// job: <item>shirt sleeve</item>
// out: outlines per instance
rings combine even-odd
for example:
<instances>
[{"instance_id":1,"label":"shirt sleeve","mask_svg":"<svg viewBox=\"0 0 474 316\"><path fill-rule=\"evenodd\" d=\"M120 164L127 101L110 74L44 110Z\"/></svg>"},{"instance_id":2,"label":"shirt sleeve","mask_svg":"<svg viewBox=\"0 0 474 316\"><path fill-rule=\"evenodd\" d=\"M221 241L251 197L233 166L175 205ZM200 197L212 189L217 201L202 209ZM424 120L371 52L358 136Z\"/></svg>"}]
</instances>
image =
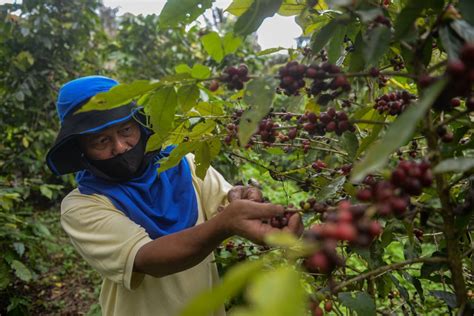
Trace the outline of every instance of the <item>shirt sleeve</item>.
<instances>
[{"instance_id":1,"label":"shirt sleeve","mask_svg":"<svg viewBox=\"0 0 474 316\"><path fill-rule=\"evenodd\" d=\"M228 192L233 186L225 180L225 178L215 169L211 166L208 170L204 179L201 179L196 175L195 170L194 155L188 154L186 157L190 166L194 183L202 204L202 208L207 219L213 217L217 212L219 206L224 206L228 204L227 195Z\"/></svg>"},{"instance_id":2,"label":"shirt sleeve","mask_svg":"<svg viewBox=\"0 0 474 316\"><path fill-rule=\"evenodd\" d=\"M143 279L144 274L133 272L134 260L139 249L145 244L152 240L143 228L132 221L117 209L113 205L106 197L98 195L83 195L76 189L65 198L61 205L61 223L63 228L69 236L73 245L85 260L104 277L122 285L129 290L136 289Z\"/></svg>"}]
</instances>

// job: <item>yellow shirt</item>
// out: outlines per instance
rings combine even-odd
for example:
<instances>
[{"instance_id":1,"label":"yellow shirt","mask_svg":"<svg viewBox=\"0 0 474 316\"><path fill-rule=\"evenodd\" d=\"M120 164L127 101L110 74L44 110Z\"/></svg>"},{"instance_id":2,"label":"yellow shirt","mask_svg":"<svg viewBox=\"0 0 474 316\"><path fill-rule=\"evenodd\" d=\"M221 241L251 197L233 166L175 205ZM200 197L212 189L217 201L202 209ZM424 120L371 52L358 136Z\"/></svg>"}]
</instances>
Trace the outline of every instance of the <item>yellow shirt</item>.
<instances>
[{"instance_id":1,"label":"yellow shirt","mask_svg":"<svg viewBox=\"0 0 474 316\"><path fill-rule=\"evenodd\" d=\"M133 271L134 260L139 248L152 240L143 228L131 220L113 205L109 199L101 195L83 195L76 188L64 198L61 205L61 223L63 228L69 236L74 247L89 264L102 275L103 279L100 297L100 303L103 315L146 316L150 315L159 316L175 316L196 294L215 285L218 281L218 274L212 253L199 264L188 270L159 278L139 273ZM192 156L188 154L187 158L192 172L193 184L197 198L199 214L196 225L213 216L217 210L218 206L225 203L228 190L232 187L212 166L208 171L204 181L197 177L195 173L195 167ZM225 315L223 307L213 315L218 316Z\"/></svg>"}]
</instances>

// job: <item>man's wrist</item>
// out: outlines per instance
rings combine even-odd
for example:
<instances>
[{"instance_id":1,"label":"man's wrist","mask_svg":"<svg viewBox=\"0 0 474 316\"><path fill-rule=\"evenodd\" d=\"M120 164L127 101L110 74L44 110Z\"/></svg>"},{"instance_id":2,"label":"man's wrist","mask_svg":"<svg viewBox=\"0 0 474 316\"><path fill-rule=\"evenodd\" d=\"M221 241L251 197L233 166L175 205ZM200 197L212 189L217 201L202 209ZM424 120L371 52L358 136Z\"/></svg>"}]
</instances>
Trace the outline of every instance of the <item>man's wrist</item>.
<instances>
[{"instance_id":1,"label":"man's wrist","mask_svg":"<svg viewBox=\"0 0 474 316\"><path fill-rule=\"evenodd\" d=\"M234 235L235 235L231 225L230 220L227 215L229 215L225 211L220 212L210 220L215 222L212 224L215 225L218 237L222 240L224 240Z\"/></svg>"}]
</instances>

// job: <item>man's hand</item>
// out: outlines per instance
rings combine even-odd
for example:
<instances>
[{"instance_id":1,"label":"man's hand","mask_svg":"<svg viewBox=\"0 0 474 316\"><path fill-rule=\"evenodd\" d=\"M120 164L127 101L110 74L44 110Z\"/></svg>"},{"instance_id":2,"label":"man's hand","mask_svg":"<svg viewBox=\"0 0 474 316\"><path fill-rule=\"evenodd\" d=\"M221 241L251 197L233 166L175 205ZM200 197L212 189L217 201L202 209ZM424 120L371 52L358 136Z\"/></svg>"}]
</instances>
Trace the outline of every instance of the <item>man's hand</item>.
<instances>
[{"instance_id":1,"label":"man's hand","mask_svg":"<svg viewBox=\"0 0 474 316\"><path fill-rule=\"evenodd\" d=\"M268 221L273 217L284 216L285 211L283 206L266 203L260 203L248 200L235 199L219 214L222 221L224 221L222 224L230 235L238 235L259 244L262 244L266 235L274 232L285 231L291 232L297 235L301 235L302 227L301 218L299 214L295 214L289 218L288 226L281 229L273 227Z\"/></svg>"},{"instance_id":2,"label":"man's hand","mask_svg":"<svg viewBox=\"0 0 474 316\"><path fill-rule=\"evenodd\" d=\"M240 186L234 186L228 193L228 202L232 202L236 200L249 200L257 202L263 202L263 197L262 193L258 188L251 186L242 186L238 185Z\"/></svg>"}]
</instances>

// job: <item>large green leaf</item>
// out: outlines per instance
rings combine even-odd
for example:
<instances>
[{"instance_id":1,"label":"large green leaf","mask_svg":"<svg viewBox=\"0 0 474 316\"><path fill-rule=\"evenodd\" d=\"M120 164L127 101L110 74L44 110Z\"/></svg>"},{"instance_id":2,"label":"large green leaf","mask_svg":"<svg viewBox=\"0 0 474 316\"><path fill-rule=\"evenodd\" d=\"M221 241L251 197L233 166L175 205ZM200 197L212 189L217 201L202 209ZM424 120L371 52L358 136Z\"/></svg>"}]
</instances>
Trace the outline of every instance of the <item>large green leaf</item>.
<instances>
[{"instance_id":1,"label":"large green leaf","mask_svg":"<svg viewBox=\"0 0 474 316\"><path fill-rule=\"evenodd\" d=\"M335 33L336 32L338 27L338 22L334 19L329 22L329 23L322 27L319 31L314 33L311 39L311 47L313 52L317 53L321 51L329 41Z\"/></svg>"},{"instance_id":2,"label":"large green leaf","mask_svg":"<svg viewBox=\"0 0 474 316\"><path fill-rule=\"evenodd\" d=\"M249 9L254 1L255 0L233 0L231 4L227 7L225 11L229 12L231 14L239 17Z\"/></svg>"},{"instance_id":3,"label":"large green leaf","mask_svg":"<svg viewBox=\"0 0 474 316\"><path fill-rule=\"evenodd\" d=\"M146 111L150 116L150 120L151 124L156 136L162 143L172 128L173 124L174 115L176 110L177 102L177 95L175 89L172 87L164 87L155 92L151 97L149 101L146 105Z\"/></svg>"},{"instance_id":4,"label":"large green leaf","mask_svg":"<svg viewBox=\"0 0 474 316\"><path fill-rule=\"evenodd\" d=\"M169 27L178 25L180 23L184 24L188 24L193 21L208 9L212 7L213 0L168 0L162 10L159 17L159 23L161 27Z\"/></svg>"},{"instance_id":5,"label":"large green leaf","mask_svg":"<svg viewBox=\"0 0 474 316\"><path fill-rule=\"evenodd\" d=\"M277 12L280 7L282 0L259 0L253 2L249 9L243 14L239 17L234 26L234 33L236 34L245 36L252 33L256 31L265 19L272 16Z\"/></svg>"},{"instance_id":6,"label":"large green leaf","mask_svg":"<svg viewBox=\"0 0 474 316\"><path fill-rule=\"evenodd\" d=\"M417 18L420 17L423 10L428 8L439 12L442 9L444 2L443 0L425 0L423 1L407 1L407 4L398 15L394 26L395 30L395 39L402 39L408 36L412 35L410 31L414 28L414 24Z\"/></svg>"},{"instance_id":7,"label":"large green leaf","mask_svg":"<svg viewBox=\"0 0 474 316\"><path fill-rule=\"evenodd\" d=\"M299 274L292 267L280 267L275 269L258 275L250 284L246 293L247 299L249 302L249 306L245 308L235 308L232 313L233 316L256 316L267 315L278 316L301 315L306 315L306 295L300 280Z\"/></svg>"},{"instance_id":8,"label":"large green leaf","mask_svg":"<svg viewBox=\"0 0 474 316\"><path fill-rule=\"evenodd\" d=\"M224 51L224 56L230 54L234 53L240 46L242 43L242 38L234 35L232 32L228 32L222 39L222 43Z\"/></svg>"},{"instance_id":9,"label":"large green leaf","mask_svg":"<svg viewBox=\"0 0 474 316\"><path fill-rule=\"evenodd\" d=\"M191 75L193 78L200 79L206 79L210 77L211 71L208 67L201 64L194 64L191 71Z\"/></svg>"},{"instance_id":10,"label":"large green leaf","mask_svg":"<svg viewBox=\"0 0 474 316\"><path fill-rule=\"evenodd\" d=\"M470 0L459 0L459 10L463 17L465 21L469 23L474 26L474 1Z\"/></svg>"},{"instance_id":11,"label":"large green leaf","mask_svg":"<svg viewBox=\"0 0 474 316\"><path fill-rule=\"evenodd\" d=\"M220 151L221 145L221 141L215 137L214 139L202 142L195 152L196 174L199 178L204 179L204 178L212 160L217 156Z\"/></svg>"},{"instance_id":12,"label":"large green leaf","mask_svg":"<svg viewBox=\"0 0 474 316\"><path fill-rule=\"evenodd\" d=\"M121 106L132 101L149 92L163 85L159 82L154 82L146 80L138 80L128 84L121 84L114 87L107 92L103 92L96 95L75 113L79 113L94 110L106 110Z\"/></svg>"},{"instance_id":13,"label":"large green leaf","mask_svg":"<svg viewBox=\"0 0 474 316\"><path fill-rule=\"evenodd\" d=\"M15 275L20 279L26 282L29 282L33 277L33 276L30 270L21 262L17 260L13 260L11 264L11 266L14 270L15 271Z\"/></svg>"},{"instance_id":14,"label":"large green leaf","mask_svg":"<svg viewBox=\"0 0 474 316\"><path fill-rule=\"evenodd\" d=\"M307 7L305 2L303 2L299 0L284 0L278 12L279 15L285 16L289 16L298 15Z\"/></svg>"},{"instance_id":15,"label":"large green leaf","mask_svg":"<svg viewBox=\"0 0 474 316\"><path fill-rule=\"evenodd\" d=\"M161 159L160 158L158 172L162 172L167 170L173 167L178 164L183 157L189 153L193 152L201 144L198 142L185 142L177 145L171 152L169 156Z\"/></svg>"},{"instance_id":16,"label":"large green leaf","mask_svg":"<svg viewBox=\"0 0 474 316\"><path fill-rule=\"evenodd\" d=\"M355 133L344 133L341 139L341 142L343 147L350 157L356 157L357 152L359 147L359 143L357 137Z\"/></svg>"},{"instance_id":17,"label":"large green leaf","mask_svg":"<svg viewBox=\"0 0 474 316\"><path fill-rule=\"evenodd\" d=\"M368 294L364 292L342 292L337 295L339 300L343 305L356 312L358 316L376 316L376 307L373 298Z\"/></svg>"},{"instance_id":18,"label":"large green leaf","mask_svg":"<svg viewBox=\"0 0 474 316\"><path fill-rule=\"evenodd\" d=\"M328 61L331 63L336 63L337 61L343 53L344 51L344 39L347 33L347 29L348 27L344 25L339 25L336 29L329 43L327 51L328 57Z\"/></svg>"},{"instance_id":19,"label":"large green leaf","mask_svg":"<svg viewBox=\"0 0 474 316\"><path fill-rule=\"evenodd\" d=\"M454 60L459 58L459 53L463 45L463 41L461 39L456 33L450 26L451 25L447 24L443 25L439 28L439 35L443 46L447 54L449 59Z\"/></svg>"},{"instance_id":20,"label":"large green leaf","mask_svg":"<svg viewBox=\"0 0 474 316\"><path fill-rule=\"evenodd\" d=\"M436 173L455 172L459 172L461 173L470 170L474 168L474 158L463 157L461 158L453 158L445 160L441 162L435 167L433 171Z\"/></svg>"},{"instance_id":21,"label":"large green leaf","mask_svg":"<svg viewBox=\"0 0 474 316\"><path fill-rule=\"evenodd\" d=\"M227 272L222 280L222 282L213 289L202 293L192 300L184 309L179 316L207 316L220 307L227 301L239 293L249 282L253 277L261 273L264 263L261 259L258 261L248 261L235 265Z\"/></svg>"},{"instance_id":22,"label":"large green leaf","mask_svg":"<svg viewBox=\"0 0 474 316\"><path fill-rule=\"evenodd\" d=\"M0 290L2 290L6 288L10 283L11 279L10 274L10 270L8 266L4 260L0 260Z\"/></svg>"},{"instance_id":23,"label":"large green leaf","mask_svg":"<svg viewBox=\"0 0 474 316\"><path fill-rule=\"evenodd\" d=\"M365 44L364 50L365 64L375 66L378 64L378 60L385 54L389 47L391 38L391 33L389 28L385 26L377 26L368 33L368 37Z\"/></svg>"},{"instance_id":24,"label":"large green leaf","mask_svg":"<svg viewBox=\"0 0 474 316\"><path fill-rule=\"evenodd\" d=\"M251 107L248 110L244 112L240 121L238 135L241 146L245 146L248 142L250 138L256 131L257 126L262 118L268 113L271 107L275 93L275 89L277 84L275 79L270 76L266 76L251 81L247 86L244 97L244 101Z\"/></svg>"},{"instance_id":25,"label":"large green leaf","mask_svg":"<svg viewBox=\"0 0 474 316\"><path fill-rule=\"evenodd\" d=\"M209 33L201 37L201 41L205 50L215 61L220 62L221 62L224 56L224 51L221 39L218 33L216 32L209 32Z\"/></svg>"},{"instance_id":26,"label":"large green leaf","mask_svg":"<svg viewBox=\"0 0 474 316\"><path fill-rule=\"evenodd\" d=\"M324 201L329 199L333 197L343 186L347 177L343 176L338 178L337 178L332 182L327 185L324 186L320 191L317 196L319 201Z\"/></svg>"},{"instance_id":27,"label":"large green leaf","mask_svg":"<svg viewBox=\"0 0 474 316\"><path fill-rule=\"evenodd\" d=\"M419 121L434 102L446 84L446 80L440 80L426 90L421 99L418 103L411 106L404 112L391 124L383 138L378 142L374 143L367 151L366 156L359 162L355 164L352 173L352 180L357 182L362 180L368 174L375 171L384 166L388 159L390 154L406 143L410 139L414 132Z\"/></svg>"},{"instance_id":28,"label":"large green leaf","mask_svg":"<svg viewBox=\"0 0 474 316\"><path fill-rule=\"evenodd\" d=\"M199 98L200 93L199 89L196 84L191 84L189 85L184 85L179 88L177 96L182 112L186 112L196 105Z\"/></svg>"}]
</instances>

